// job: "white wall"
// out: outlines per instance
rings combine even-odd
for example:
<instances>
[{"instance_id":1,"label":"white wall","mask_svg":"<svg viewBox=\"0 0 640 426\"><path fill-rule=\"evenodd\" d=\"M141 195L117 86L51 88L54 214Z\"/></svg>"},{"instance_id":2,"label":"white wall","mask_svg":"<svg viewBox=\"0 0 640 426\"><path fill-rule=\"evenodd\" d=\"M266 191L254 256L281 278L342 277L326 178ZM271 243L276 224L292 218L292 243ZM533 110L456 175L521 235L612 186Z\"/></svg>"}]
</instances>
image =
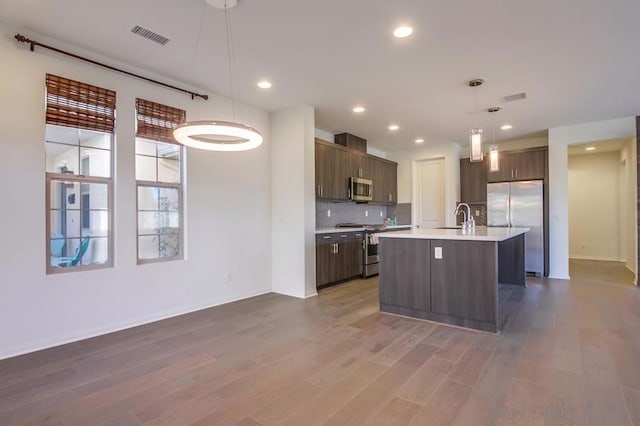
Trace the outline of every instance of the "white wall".
<instances>
[{"instance_id":1,"label":"white wall","mask_svg":"<svg viewBox=\"0 0 640 426\"><path fill-rule=\"evenodd\" d=\"M567 149L569 145L610 139L629 138L635 135L635 117L628 117L618 119L608 120L554 128L549 129L549 183L550 235L550 278L569 279L569 274L568 262L569 254L568 195L568 153Z\"/></svg>"},{"instance_id":2,"label":"white wall","mask_svg":"<svg viewBox=\"0 0 640 426\"><path fill-rule=\"evenodd\" d=\"M598 153L570 155L568 163L569 228L569 258L582 259L616 261L626 261L620 252L621 231L620 226L620 192L620 188L625 182L620 182L620 151Z\"/></svg>"},{"instance_id":3,"label":"white wall","mask_svg":"<svg viewBox=\"0 0 640 426\"><path fill-rule=\"evenodd\" d=\"M272 178L271 182L272 200L272 283L274 292L301 298L316 295L315 276L315 150L314 108L303 105L276 112L270 114L272 143L271 154Z\"/></svg>"},{"instance_id":4,"label":"white wall","mask_svg":"<svg viewBox=\"0 0 640 426\"><path fill-rule=\"evenodd\" d=\"M95 335L271 291L270 145L268 115L256 109L240 106L238 119L260 130L265 136L265 143L257 149L241 153L219 153L188 150L186 157L185 209L186 223L186 260L136 266L136 229L134 157L134 98L139 97L185 109L189 120L213 118L230 119L231 108L227 100L214 96L208 101L193 101L188 95L36 49L34 54L13 39L14 29L0 25L0 99L0 116L7 117L0 127L0 180L8 184L7 196L12 197L11 207L2 209L3 236L0 253L0 358ZM115 160L115 266L111 269L51 275L45 274L45 119L44 100L45 76L48 72L117 91L117 121ZM87 55L92 54L43 38L47 42ZM168 80L139 70L132 70L163 80Z\"/></svg>"},{"instance_id":5,"label":"white wall","mask_svg":"<svg viewBox=\"0 0 640 426\"><path fill-rule=\"evenodd\" d=\"M414 223L416 215L415 208L417 204L414 199L415 177L415 164L417 161L437 158L444 158L445 162L445 208L450 214L446 215L446 226L455 226L455 218L453 214L456 204L459 199L459 168L460 146L452 143L445 143L437 145L398 151L392 151L388 153L388 159L398 162L398 203L412 203L414 210L412 217Z\"/></svg>"},{"instance_id":6,"label":"white wall","mask_svg":"<svg viewBox=\"0 0 640 426\"><path fill-rule=\"evenodd\" d=\"M629 139L620 152L620 161L624 166L624 174L622 178L626 182L622 186L624 193L622 197L621 212L621 233L625 236L621 250L626 260L626 267L636 274L637 268L637 218L636 214L637 204L637 169L636 165L637 159L637 142L635 137Z\"/></svg>"}]
</instances>

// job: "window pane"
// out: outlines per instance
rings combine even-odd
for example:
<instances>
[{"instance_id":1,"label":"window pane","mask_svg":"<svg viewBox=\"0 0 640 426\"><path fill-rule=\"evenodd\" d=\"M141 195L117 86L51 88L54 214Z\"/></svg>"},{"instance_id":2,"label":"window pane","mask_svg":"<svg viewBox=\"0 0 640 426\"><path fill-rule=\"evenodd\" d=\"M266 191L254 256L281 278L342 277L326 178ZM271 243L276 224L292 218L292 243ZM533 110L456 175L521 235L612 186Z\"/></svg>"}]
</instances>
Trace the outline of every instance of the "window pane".
<instances>
[{"instance_id":1,"label":"window pane","mask_svg":"<svg viewBox=\"0 0 640 426\"><path fill-rule=\"evenodd\" d=\"M104 183L91 183L89 184L82 184L87 186L90 199L90 203L89 205L91 210L108 210L108 184Z\"/></svg>"},{"instance_id":2,"label":"window pane","mask_svg":"<svg viewBox=\"0 0 640 426\"><path fill-rule=\"evenodd\" d=\"M98 211L92 210L90 211L83 211L82 222L83 236L93 236L91 237L101 236L105 237L108 236L109 228L109 216L107 211Z\"/></svg>"},{"instance_id":3,"label":"window pane","mask_svg":"<svg viewBox=\"0 0 640 426\"><path fill-rule=\"evenodd\" d=\"M157 210L166 211L179 211L180 206L179 201L179 190L176 188L164 188L160 187L159 190L159 200L160 208Z\"/></svg>"},{"instance_id":4,"label":"window pane","mask_svg":"<svg viewBox=\"0 0 640 426\"><path fill-rule=\"evenodd\" d=\"M52 257L50 259L50 266L55 269L60 268L69 268L84 265L89 265L102 264L108 261L108 238L93 238L85 237L83 238L72 238L64 240L54 239L50 239ZM54 252L61 253L61 255L55 255Z\"/></svg>"},{"instance_id":5,"label":"window pane","mask_svg":"<svg viewBox=\"0 0 640 426\"><path fill-rule=\"evenodd\" d=\"M149 157L138 155L136 155L136 179L138 180L151 181L156 182L156 157Z\"/></svg>"},{"instance_id":6,"label":"window pane","mask_svg":"<svg viewBox=\"0 0 640 426\"><path fill-rule=\"evenodd\" d=\"M136 138L136 154L140 154L155 157L157 153L156 150L156 143L148 141L142 139Z\"/></svg>"},{"instance_id":7,"label":"window pane","mask_svg":"<svg viewBox=\"0 0 640 426\"><path fill-rule=\"evenodd\" d=\"M159 221L157 216L159 212L138 212L138 234L154 234L158 233Z\"/></svg>"},{"instance_id":8,"label":"window pane","mask_svg":"<svg viewBox=\"0 0 640 426\"><path fill-rule=\"evenodd\" d=\"M179 233L175 232L168 232L170 233L160 234L159 257L175 257L179 256L180 252L179 239Z\"/></svg>"},{"instance_id":9,"label":"window pane","mask_svg":"<svg viewBox=\"0 0 640 426\"><path fill-rule=\"evenodd\" d=\"M159 210L158 196L158 191L159 191L157 187L138 186L138 210L152 210L156 211Z\"/></svg>"},{"instance_id":10,"label":"window pane","mask_svg":"<svg viewBox=\"0 0 640 426\"><path fill-rule=\"evenodd\" d=\"M180 165L179 161L159 158L158 161L158 182L176 183L180 183Z\"/></svg>"},{"instance_id":11,"label":"window pane","mask_svg":"<svg viewBox=\"0 0 640 426\"><path fill-rule=\"evenodd\" d=\"M82 146L94 148L100 148L108 150L111 148L111 135L107 133L100 132L83 129L78 129L80 144Z\"/></svg>"},{"instance_id":12,"label":"window pane","mask_svg":"<svg viewBox=\"0 0 640 426\"><path fill-rule=\"evenodd\" d=\"M82 169L80 173L86 176L109 177L111 176L111 152L105 150L81 147L80 150L80 156L82 164Z\"/></svg>"},{"instance_id":13,"label":"window pane","mask_svg":"<svg viewBox=\"0 0 640 426\"><path fill-rule=\"evenodd\" d=\"M158 157L176 160L180 160L180 146L172 144L157 142Z\"/></svg>"},{"instance_id":14,"label":"window pane","mask_svg":"<svg viewBox=\"0 0 640 426\"><path fill-rule=\"evenodd\" d=\"M50 228L52 237L65 238L77 238L81 236L80 221L81 212L78 210L70 210L51 210L50 215Z\"/></svg>"},{"instance_id":15,"label":"window pane","mask_svg":"<svg viewBox=\"0 0 640 426\"><path fill-rule=\"evenodd\" d=\"M138 238L138 257L141 259L154 259L159 257L159 236L142 236Z\"/></svg>"},{"instance_id":16,"label":"window pane","mask_svg":"<svg viewBox=\"0 0 640 426\"><path fill-rule=\"evenodd\" d=\"M77 174L79 170L78 159L79 161L79 148L69 145L64 144L47 142L45 145L46 151L46 171L53 173L64 173Z\"/></svg>"},{"instance_id":17,"label":"window pane","mask_svg":"<svg viewBox=\"0 0 640 426\"><path fill-rule=\"evenodd\" d=\"M45 140L49 142L54 142L70 144L75 145L79 145L79 129L75 128L48 124L47 123L46 128Z\"/></svg>"}]
</instances>

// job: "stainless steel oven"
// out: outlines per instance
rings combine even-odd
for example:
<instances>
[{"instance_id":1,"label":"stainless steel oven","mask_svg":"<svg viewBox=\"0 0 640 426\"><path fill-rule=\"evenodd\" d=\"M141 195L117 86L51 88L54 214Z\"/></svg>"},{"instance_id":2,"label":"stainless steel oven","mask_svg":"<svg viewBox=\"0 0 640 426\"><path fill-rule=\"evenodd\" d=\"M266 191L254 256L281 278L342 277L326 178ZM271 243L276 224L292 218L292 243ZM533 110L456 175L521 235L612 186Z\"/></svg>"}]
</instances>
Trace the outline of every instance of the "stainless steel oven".
<instances>
[{"instance_id":1,"label":"stainless steel oven","mask_svg":"<svg viewBox=\"0 0 640 426\"><path fill-rule=\"evenodd\" d=\"M363 274L364 278L370 277L379 273L379 262L378 247L379 247L376 229L365 229L364 250L364 262Z\"/></svg>"}]
</instances>

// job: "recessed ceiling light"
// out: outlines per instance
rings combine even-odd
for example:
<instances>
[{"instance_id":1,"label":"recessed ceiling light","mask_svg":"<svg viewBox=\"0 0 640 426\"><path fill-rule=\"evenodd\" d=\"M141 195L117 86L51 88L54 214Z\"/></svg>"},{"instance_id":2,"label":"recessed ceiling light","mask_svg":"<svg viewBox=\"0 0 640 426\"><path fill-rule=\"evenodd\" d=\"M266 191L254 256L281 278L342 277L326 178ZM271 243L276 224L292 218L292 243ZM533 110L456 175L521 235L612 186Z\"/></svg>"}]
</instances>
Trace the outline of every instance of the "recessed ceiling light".
<instances>
[{"instance_id":1,"label":"recessed ceiling light","mask_svg":"<svg viewBox=\"0 0 640 426\"><path fill-rule=\"evenodd\" d=\"M266 81L261 81L257 83L257 86L260 88L264 89L268 89L272 87L272 83L269 83L271 82L264 80Z\"/></svg>"},{"instance_id":2,"label":"recessed ceiling light","mask_svg":"<svg viewBox=\"0 0 640 426\"><path fill-rule=\"evenodd\" d=\"M365 111L366 109L362 106L356 106L353 108L353 112L358 113L366 112Z\"/></svg>"},{"instance_id":3,"label":"recessed ceiling light","mask_svg":"<svg viewBox=\"0 0 640 426\"><path fill-rule=\"evenodd\" d=\"M393 33L396 38L405 38L411 35L413 31L413 28L408 26L399 26L401 27L396 28Z\"/></svg>"},{"instance_id":4,"label":"recessed ceiling light","mask_svg":"<svg viewBox=\"0 0 640 426\"><path fill-rule=\"evenodd\" d=\"M420 138L416 138L418 139L415 139L415 143L418 144L424 143L424 139Z\"/></svg>"},{"instance_id":5,"label":"recessed ceiling light","mask_svg":"<svg viewBox=\"0 0 640 426\"><path fill-rule=\"evenodd\" d=\"M399 129L399 126L395 124L391 124L393 125L389 125L388 128L391 131L395 131Z\"/></svg>"},{"instance_id":6,"label":"recessed ceiling light","mask_svg":"<svg viewBox=\"0 0 640 426\"><path fill-rule=\"evenodd\" d=\"M585 150L588 151L592 151L596 150L596 147L592 146L588 146L590 147L586 147Z\"/></svg>"},{"instance_id":7,"label":"recessed ceiling light","mask_svg":"<svg viewBox=\"0 0 640 426\"><path fill-rule=\"evenodd\" d=\"M509 130L513 128L513 126L509 124L506 124L500 127L502 128L500 129L505 130Z\"/></svg>"}]
</instances>

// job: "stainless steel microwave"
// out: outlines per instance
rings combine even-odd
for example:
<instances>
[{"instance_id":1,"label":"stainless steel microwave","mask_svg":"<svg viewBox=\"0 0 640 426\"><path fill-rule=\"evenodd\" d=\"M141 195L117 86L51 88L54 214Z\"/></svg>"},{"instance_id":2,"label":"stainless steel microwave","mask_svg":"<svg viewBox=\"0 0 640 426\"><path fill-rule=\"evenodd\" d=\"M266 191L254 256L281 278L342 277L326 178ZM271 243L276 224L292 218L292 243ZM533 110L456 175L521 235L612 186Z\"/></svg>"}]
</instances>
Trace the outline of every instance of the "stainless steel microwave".
<instances>
[{"instance_id":1,"label":"stainless steel microwave","mask_svg":"<svg viewBox=\"0 0 640 426\"><path fill-rule=\"evenodd\" d=\"M370 201L373 199L372 180L362 178L354 177L349 177L349 200L360 202L365 201Z\"/></svg>"}]
</instances>

